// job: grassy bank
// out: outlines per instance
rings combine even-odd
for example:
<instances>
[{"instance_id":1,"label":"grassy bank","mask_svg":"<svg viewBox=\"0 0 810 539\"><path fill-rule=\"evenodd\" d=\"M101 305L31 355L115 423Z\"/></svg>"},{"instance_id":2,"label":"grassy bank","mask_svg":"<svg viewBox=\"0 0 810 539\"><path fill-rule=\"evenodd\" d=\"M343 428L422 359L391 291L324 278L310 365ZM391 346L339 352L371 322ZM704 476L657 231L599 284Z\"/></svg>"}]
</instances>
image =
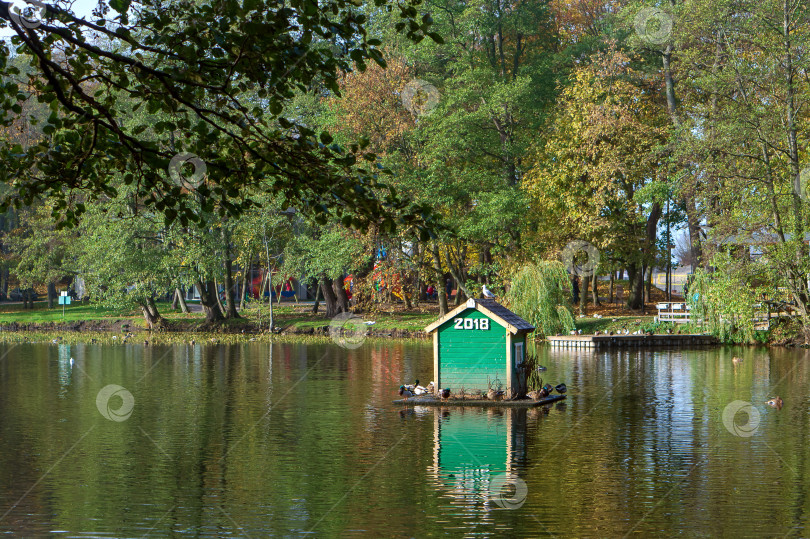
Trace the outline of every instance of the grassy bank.
<instances>
[{"instance_id":1,"label":"grassy bank","mask_svg":"<svg viewBox=\"0 0 810 539\"><path fill-rule=\"evenodd\" d=\"M49 309L46 302L36 302L33 309L23 309L22 304L0 304L0 325L6 328L27 330L82 329L105 331L127 330L131 331L146 330L146 324L140 312L134 309L130 310L113 309L96 305L78 303L65 307L64 316L61 306ZM417 333L437 318L437 311L429 305L420 309L404 310L399 306L391 306L387 309L371 313L360 313L356 315L364 322L374 322L367 325L374 335L385 332ZM322 308L318 314L312 312L311 305L287 305L273 307L273 325L277 332L288 333L319 333L332 321L325 317ZM221 333L240 332L259 334L269 330L270 308L265 304L254 304L240 311L240 319L225 321L218 329ZM166 329L172 331L193 332L210 329L205 326L205 318L202 312L183 313L172 311L169 303L159 303L157 307L166 321Z\"/></svg>"}]
</instances>

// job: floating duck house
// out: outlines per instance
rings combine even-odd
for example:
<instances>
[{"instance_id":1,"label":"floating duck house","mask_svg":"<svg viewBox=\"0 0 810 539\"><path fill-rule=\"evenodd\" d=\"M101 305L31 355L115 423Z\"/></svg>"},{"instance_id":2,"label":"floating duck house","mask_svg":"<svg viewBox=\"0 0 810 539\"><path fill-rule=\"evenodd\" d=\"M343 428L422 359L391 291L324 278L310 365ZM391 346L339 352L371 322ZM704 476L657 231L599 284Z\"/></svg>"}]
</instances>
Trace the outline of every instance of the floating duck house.
<instances>
[{"instance_id":1,"label":"floating duck house","mask_svg":"<svg viewBox=\"0 0 810 539\"><path fill-rule=\"evenodd\" d=\"M503 390L508 394L513 387L517 387L518 366L525 361L526 335L535 330L535 327L510 310L491 299L469 299L468 301L425 328L426 333L433 333L434 361L434 378L436 391L448 387L454 395L462 391L469 395L486 392L490 389Z\"/></svg>"}]
</instances>

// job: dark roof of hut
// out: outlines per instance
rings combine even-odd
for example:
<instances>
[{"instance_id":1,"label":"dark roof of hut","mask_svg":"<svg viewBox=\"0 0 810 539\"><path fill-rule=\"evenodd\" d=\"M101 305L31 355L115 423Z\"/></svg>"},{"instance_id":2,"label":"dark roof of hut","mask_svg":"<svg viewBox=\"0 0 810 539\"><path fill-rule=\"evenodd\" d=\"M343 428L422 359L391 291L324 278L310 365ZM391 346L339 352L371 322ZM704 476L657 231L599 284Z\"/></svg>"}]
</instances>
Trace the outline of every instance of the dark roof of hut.
<instances>
[{"instance_id":1,"label":"dark roof of hut","mask_svg":"<svg viewBox=\"0 0 810 539\"><path fill-rule=\"evenodd\" d=\"M466 310L472 308L477 309L507 328L513 334L533 331L535 327L515 313L492 299L481 298L479 299L470 299L452 311L431 324L425 328L426 333L430 333L449 320Z\"/></svg>"},{"instance_id":2,"label":"dark roof of hut","mask_svg":"<svg viewBox=\"0 0 810 539\"><path fill-rule=\"evenodd\" d=\"M484 307L491 312L519 330L534 330L536 326L534 326L521 317L504 306L491 299L481 298L483 299L476 299L475 302Z\"/></svg>"}]
</instances>

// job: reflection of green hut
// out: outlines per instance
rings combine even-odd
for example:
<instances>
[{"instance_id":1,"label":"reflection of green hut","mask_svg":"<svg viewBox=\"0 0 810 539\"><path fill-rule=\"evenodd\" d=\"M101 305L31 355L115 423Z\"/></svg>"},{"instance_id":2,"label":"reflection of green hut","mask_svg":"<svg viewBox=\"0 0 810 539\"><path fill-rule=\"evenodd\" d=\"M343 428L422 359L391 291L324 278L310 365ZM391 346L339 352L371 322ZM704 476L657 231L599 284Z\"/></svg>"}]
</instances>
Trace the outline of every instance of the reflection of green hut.
<instances>
[{"instance_id":1,"label":"reflection of green hut","mask_svg":"<svg viewBox=\"0 0 810 539\"><path fill-rule=\"evenodd\" d=\"M517 490L523 482L518 481L514 466L526 463L526 450L525 445L528 409L488 409L461 407L435 414L434 427L434 453L433 470L438 481L454 495L456 501L464 504L467 499L472 507L478 507L482 495L500 507L519 507L523 500ZM510 492L509 484L516 488L514 493ZM519 498L510 500L513 495Z\"/></svg>"},{"instance_id":2,"label":"reflection of green hut","mask_svg":"<svg viewBox=\"0 0 810 539\"><path fill-rule=\"evenodd\" d=\"M517 366L524 362L526 335L536 328L505 307L490 299L470 299L466 302L424 329L428 333L433 333L434 353L434 378L436 390L449 387L454 394L463 390L469 394L484 392L491 388L506 390L508 395L510 390L517 387Z\"/></svg>"}]
</instances>

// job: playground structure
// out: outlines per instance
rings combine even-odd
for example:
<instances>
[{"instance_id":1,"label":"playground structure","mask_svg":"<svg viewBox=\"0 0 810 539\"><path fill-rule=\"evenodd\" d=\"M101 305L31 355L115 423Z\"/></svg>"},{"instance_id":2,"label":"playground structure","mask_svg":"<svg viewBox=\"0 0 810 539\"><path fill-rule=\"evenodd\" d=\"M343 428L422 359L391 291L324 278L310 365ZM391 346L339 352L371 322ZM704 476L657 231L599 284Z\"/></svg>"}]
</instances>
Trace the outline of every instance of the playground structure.
<instances>
[{"instance_id":1,"label":"playground structure","mask_svg":"<svg viewBox=\"0 0 810 539\"><path fill-rule=\"evenodd\" d=\"M298 295L296 291L298 287L298 281L292 277L283 276L283 281L277 285L266 286L265 280L269 280L269 284L276 280L275 276L279 273L275 267L271 272L263 271L251 280L249 295L254 299L266 298L270 297L280 303L283 298L294 298L297 304L299 301Z\"/></svg>"}]
</instances>

